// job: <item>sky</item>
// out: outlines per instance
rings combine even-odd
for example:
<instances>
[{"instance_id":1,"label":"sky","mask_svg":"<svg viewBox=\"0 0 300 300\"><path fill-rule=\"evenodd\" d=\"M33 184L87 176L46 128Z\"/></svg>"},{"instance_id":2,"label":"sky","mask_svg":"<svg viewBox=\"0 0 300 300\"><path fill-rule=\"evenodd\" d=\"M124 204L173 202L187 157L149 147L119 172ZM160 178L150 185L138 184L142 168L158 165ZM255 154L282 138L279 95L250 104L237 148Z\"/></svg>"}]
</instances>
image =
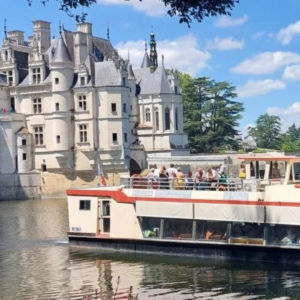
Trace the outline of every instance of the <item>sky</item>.
<instances>
[{"instance_id":1,"label":"sky","mask_svg":"<svg viewBox=\"0 0 300 300\"><path fill-rule=\"evenodd\" d=\"M300 0L240 0L232 12L232 17L214 17L205 19L202 23L193 22L190 29L186 24L180 24L177 17L172 18L166 15L166 7L158 0L133 0L129 1L119 0L98 0L92 7L80 10L88 14L87 21L93 23L93 34L105 38L108 23L110 28L110 38L113 45L125 59L129 54L134 67L140 67L144 51L144 41L149 39L152 26L156 36L159 64L161 64L161 55L164 55L164 64L166 68L176 68L195 77L206 76L218 81L228 81L237 88L238 100L244 103L245 108L239 129L245 133L247 127L253 125L259 116L266 113L279 116L284 130L294 123L300 125ZM59 20L63 23L65 28L69 30L76 30L76 21L58 9L58 1L52 0L44 7L39 0L33 0L33 5L29 7L26 0L14 0L6 1L2 0L0 12L0 24L7 18L7 30L23 30L26 37L32 34L32 20L45 20L51 22L51 27L54 34L58 34ZM3 30L0 30L0 40L3 40Z\"/></svg>"}]
</instances>

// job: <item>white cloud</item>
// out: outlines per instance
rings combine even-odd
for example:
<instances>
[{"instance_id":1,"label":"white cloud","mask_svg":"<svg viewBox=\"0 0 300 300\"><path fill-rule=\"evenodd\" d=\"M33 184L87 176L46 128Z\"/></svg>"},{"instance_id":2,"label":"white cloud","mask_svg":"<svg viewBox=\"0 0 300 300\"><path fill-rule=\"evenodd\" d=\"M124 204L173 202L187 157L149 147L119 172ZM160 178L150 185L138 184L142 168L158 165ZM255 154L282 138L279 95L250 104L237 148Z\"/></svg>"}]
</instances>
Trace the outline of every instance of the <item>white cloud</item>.
<instances>
[{"instance_id":1,"label":"white cloud","mask_svg":"<svg viewBox=\"0 0 300 300\"><path fill-rule=\"evenodd\" d=\"M287 66L285 69L282 77L284 78L282 79L294 81L300 80L300 64L296 64L298 65Z\"/></svg>"},{"instance_id":2,"label":"white cloud","mask_svg":"<svg viewBox=\"0 0 300 300\"><path fill-rule=\"evenodd\" d=\"M147 1L133 0L128 1L122 0L98 0L96 1L100 4L113 5L121 5L126 6L124 5L130 6L135 10L146 14L146 15L154 17L166 15L167 9L163 2L160 0L145 0Z\"/></svg>"},{"instance_id":3,"label":"white cloud","mask_svg":"<svg viewBox=\"0 0 300 300\"><path fill-rule=\"evenodd\" d=\"M266 33L265 31L258 31L252 35L251 38L255 40L259 40L262 39L263 35L264 37Z\"/></svg>"},{"instance_id":4,"label":"white cloud","mask_svg":"<svg viewBox=\"0 0 300 300\"><path fill-rule=\"evenodd\" d=\"M295 123L298 126L300 126L300 102L294 102L293 104L287 107L269 107L266 112L270 115L275 115L280 117L282 125L282 130L286 132L287 128Z\"/></svg>"},{"instance_id":5,"label":"white cloud","mask_svg":"<svg viewBox=\"0 0 300 300\"><path fill-rule=\"evenodd\" d=\"M227 16L222 16L215 22L215 26L218 27L222 27L222 28L238 26L243 24L248 20L248 16L246 15L243 16L239 18L235 18L237 19Z\"/></svg>"},{"instance_id":6,"label":"white cloud","mask_svg":"<svg viewBox=\"0 0 300 300\"><path fill-rule=\"evenodd\" d=\"M228 37L223 39L218 38L220 37L215 37L212 41L208 41L206 47L208 49L213 49L221 51L236 49L241 49L243 48L245 43L244 40L236 40L232 37Z\"/></svg>"},{"instance_id":7,"label":"white cloud","mask_svg":"<svg viewBox=\"0 0 300 300\"><path fill-rule=\"evenodd\" d=\"M272 73L278 69L293 63L300 63L300 55L292 52L284 52L279 51L275 52L267 52L261 53L243 61L239 64L230 70L235 73L248 74L268 74Z\"/></svg>"},{"instance_id":8,"label":"white cloud","mask_svg":"<svg viewBox=\"0 0 300 300\"><path fill-rule=\"evenodd\" d=\"M294 22L296 23L291 24L285 28L281 29L278 33L277 35L277 39L283 44L285 45L289 44L296 35L300 35L300 21Z\"/></svg>"},{"instance_id":9,"label":"white cloud","mask_svg":"<svg viewBox=\"0 0 300 300\"><path fill-rule=\"evenodd\" d=\"M180 37L174 40L169 40L157 41L157 50L160 62L162 53L165 59L165 68L176 68L181 71L189 74L193 76L197 74L203 68L207 67L207 62L211 57L209 52L200 50L197 39L191 34ZM129 41L125 43L121 43L117 44L118 53L123 57L127 57L128 48L130 52L130 59L133 65L133 67L138 68L140 67L144 54L144 43L143 39L138 41ZM183 49L188 49L187 51L183 51Z\"/></svg>"},{"instance_id":10,"label":"white cloud","mask_svg":"<svg viewBox=\"0 0 300 300\"><path fill-rule=\"evenodd\" d=\"M238 87L237 91L238 95L238 96L243 98L255 96L262 95L266 94L273 90L281 90L285 89L286 85L284 82L279 80L266 79L264 80L254 81L252 80L248 81L244 86Z\"/></svg>"}]
</instances>

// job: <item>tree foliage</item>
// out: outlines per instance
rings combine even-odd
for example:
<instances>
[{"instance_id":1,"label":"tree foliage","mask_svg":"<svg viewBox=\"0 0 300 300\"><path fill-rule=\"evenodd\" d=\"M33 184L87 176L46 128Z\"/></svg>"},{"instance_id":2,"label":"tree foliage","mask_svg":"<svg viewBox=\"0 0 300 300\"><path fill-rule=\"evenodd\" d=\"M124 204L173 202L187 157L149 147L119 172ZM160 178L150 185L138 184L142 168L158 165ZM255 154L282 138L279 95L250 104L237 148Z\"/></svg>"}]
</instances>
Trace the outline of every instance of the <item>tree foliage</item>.
<instances>
[{"instance_id":1,"label":"tree foliage","mask_svg":"<svg viewBox=\"0 0 300 300\"><path fill-rule=\"evenodd\" d=\"M249 129L249 134L253 137L256 142L258 147L260 148L275 149L280 149L281 128L281 124L280 119L278 116L274 116L266 114L259 116L257 120L256 121L256 126L252 128Z\"/></svg>"},{"instance_id":2,"label":"tree foliage","mask_svg":"<svg viewBox=\"0 0 300 300\"><path fill-rule=\"evenodd\" d=\"M190 148L192 153L207 152L213 152L215 149L228 146L235 149L239 148L236 138L238 132L236 129L239 120L244 109L243 104L233 100L238 96L235 92L235 87L226 82L217 82L206 77L194 78L188 75L179 73L180 82L182 91L183 101L184 123L184 130L188 135Z\"/></svg>"},{"instance_id":3,"label":"tree foliage","mask_svg":"<svg viewBox=\"0 0 300 300\"><path fill-rule=\"evenodd\" d=\"M286 132L287 133L282 134L281 137L281 150L283 150L285 152L300 152L300 127L297 128L295 124L291 125L293 126L290 126Z\"/></svg>"},{"instance_id":4,"label":"tree foliage","mask_svg":"<svg viewBox=\"0 0 300 300\"><path fill-rule=\"evenodd\" d=\"M172 17L178 15L180 23L186 23L189 27L193 20L195 20L198 22L202 22L204 18L212 16L223 15L230 15L233 8L235 4L239 2L239 0L161 0L165 5L168 9L167 14ZM80 7L90 7L91 5L102 1L92 0L25 0L31 5L35 2L40 2L45 5L49 2L58 2L61 10L67 13L71 16L76 18L76 21L81 22L85 20L87 14L83 13L80 15L75 15L71 12ZM139 0L142 2L151 0ZM129 0L123 0L126 1L131 1Z\"/></svg>"}]
</instances>

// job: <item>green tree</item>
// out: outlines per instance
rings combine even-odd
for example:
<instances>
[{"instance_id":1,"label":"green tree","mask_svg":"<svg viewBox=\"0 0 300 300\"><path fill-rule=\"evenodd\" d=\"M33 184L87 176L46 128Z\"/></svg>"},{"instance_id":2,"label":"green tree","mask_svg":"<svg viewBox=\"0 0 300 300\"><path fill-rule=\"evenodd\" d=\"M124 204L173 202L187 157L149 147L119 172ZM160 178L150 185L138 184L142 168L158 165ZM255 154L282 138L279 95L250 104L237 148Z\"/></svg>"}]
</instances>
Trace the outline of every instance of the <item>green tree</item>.
<instances>
[{"instance_id":1,"label":"green tree","mask_svg":"<svg viewBox=\"0 0 300 300\"><path fill-rule=\"evenodd\" d=\"M190 149L192 153L207 152L212 152L215 148L219 148L228 145L232 148L237 148L238 146L236 139L238 133L235 127L238 126L238 121L241 117L241 113L244 109L243 104L233 100L238 96L235 92L235 87L231 86L228 82L217 82L206 77L202 77L194 79L190 76L186 74L179 73L179 79L181 86L183 100L184 122L184 129L187 134L188 132Z\"/></svg>"},{"instance_id":2,"label":"green tree","mask_svg":"<svg viewBox=\"0 0 300 300\"><path fill-rule=\"evenodd\" d=\"M281 150L285 152L299 152L300 150L300 127L296 128L298 127L294 124L287 129L286 133L282 134L281 137Z\"/></svg>"},{"instance_id":3,"label":"green tree","mask_svg":"<svg viewBox=\"0 0 300 300\"><path fill-rule=\"evenodd\" d=\"M234 7L236 3L239 3L239 0L161 0L165 5L168 9L167 14L172 17L178 15L180 23L186 23L189 27L193 19L198 22L202 22L204 18L212 16L223 15L230 15L231 11ZM86 17L86 13L79 15L75 15L71 12L75 9L86 7L89 7L93 4L102 2L98 0L26 0L31 6L36 2L40 2L45 5L49 2L58 2L59 6L59 9L65 12L69 15L75 17L77 21L84 21ZM123 0L126 1L131 1L129 0ZM143 2L142 0L139 1ZM150 0L143 0L148 1Z\"/></svg>"},{"instance_id":4,"label":"green tree","mask_svg":"<svg viewBox=\"0 0 300 300\"><path fill-rule=\"evenodd\" d=\"M260 148L275 149L280 149L281 126L281 122L279 117L266 114L259 116L257 120L256 121L256 126L252 128L249 129L249 134L253 137L256 142L258 147Z\"/></svg>"}]
</instances>

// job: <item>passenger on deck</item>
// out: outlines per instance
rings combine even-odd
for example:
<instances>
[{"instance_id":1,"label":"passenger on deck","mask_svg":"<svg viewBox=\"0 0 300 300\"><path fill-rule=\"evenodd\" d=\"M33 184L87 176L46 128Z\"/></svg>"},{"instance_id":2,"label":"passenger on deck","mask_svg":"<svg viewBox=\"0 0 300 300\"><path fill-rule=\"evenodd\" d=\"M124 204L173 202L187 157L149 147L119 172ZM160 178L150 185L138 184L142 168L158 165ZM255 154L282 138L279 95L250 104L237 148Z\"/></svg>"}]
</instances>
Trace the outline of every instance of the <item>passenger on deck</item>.
<instances>
[{"instance_id":1,"label":"passenger on deck","mask_svg":"<svg viewBox=\"0 0 300 300\"><path fill-rule=\"evenodd\" d=\"M216 175L216 171L211 168L209 168L207 172L206 179L210 184L209 185L210 189L215 189Z\"/></svg>"},{"instance_id":2,"label":"passenger on deck","mask_svg":"<svg viewBox=\"0 0 300 300\"><path fill-rule=\"evenodd\" d=\"M239 174L239 178L242 179L246 179L246 172L245 165L243 164L241 164Z\"/></svg>"},{"instance_id":3,"label":"passenger on deck","mask_svg":"<svg viewBox=\"0 0 300 300\"><path fill-rule=\"evenodd\" d=\"M183 190L185 187L185 181L184 174L182 172L180 166L179 168L178 166L177 171L175 174L174 181L174 185L175 189Z\"/></svg>"},{"instance_id":4,"label":"passenger on deck","mask_svg":"<svg viewBox=\"0 0 300 300\"><path fill-rule=\"evenodd\" d=\"M176 169L174 168L174 164L171 163L169 168L166 170L167 176L171 179L173 179L175 177Z\"/></svg>"},{"instance_id":5,"label":"passenger on deck","mask_svg":"<svg viewBox=\"0 0 300 300\"><path fill-rule=\"evenodd\" d=\"M167 167L163 166L160 171L159 176L160 185L160 189L169 189L169 184L168 177L166 172L166 168Z\"/></svg>"},{"instance_id":6,"label":"passenger on deck","mask_svg":"<svg viewBox=\"0 0 300 300\"><path fill-rule=\"evenodd\" d=\"M198 170L195 177L196 184L199 190L207 188L208 185L206 181L206 177L205 173L202 169L198 169Z\"/></svg>"},{"instance_id":7,"label":"passenger on deck","mask_svg":"<svg viewBox=\"0 0 300 300\"><path fill-rule=\"evenodd\" d=\"M278 164L277 161L274 165L274 167L273 167L271 175L272 179L281 178L281 176L280 172L278 168Z\"/></svg>"},{"instance_id":8,"label":"passenger on deck","mask_svg":"<svg viewBox=\"0 0 300 300\"><path fill-rule=\"evenodd\" d=\"M186 189L188 190L192 190L194 185L193 173L191 171L189 172L188 173L187 178L185 180Z\"/></svg>"},{"instance_id":9,"label":"passenger on deck","mask_svg":"<svg viewBox=\"0 0 300 300\"><path fill-rule=\"evenodd\" d=\"M154 172L155 172L155 169L151 169L148 175L147 176L148 182L153 182L158 181L155 179L157 179Z\"/></svg>"}]
</instances>

